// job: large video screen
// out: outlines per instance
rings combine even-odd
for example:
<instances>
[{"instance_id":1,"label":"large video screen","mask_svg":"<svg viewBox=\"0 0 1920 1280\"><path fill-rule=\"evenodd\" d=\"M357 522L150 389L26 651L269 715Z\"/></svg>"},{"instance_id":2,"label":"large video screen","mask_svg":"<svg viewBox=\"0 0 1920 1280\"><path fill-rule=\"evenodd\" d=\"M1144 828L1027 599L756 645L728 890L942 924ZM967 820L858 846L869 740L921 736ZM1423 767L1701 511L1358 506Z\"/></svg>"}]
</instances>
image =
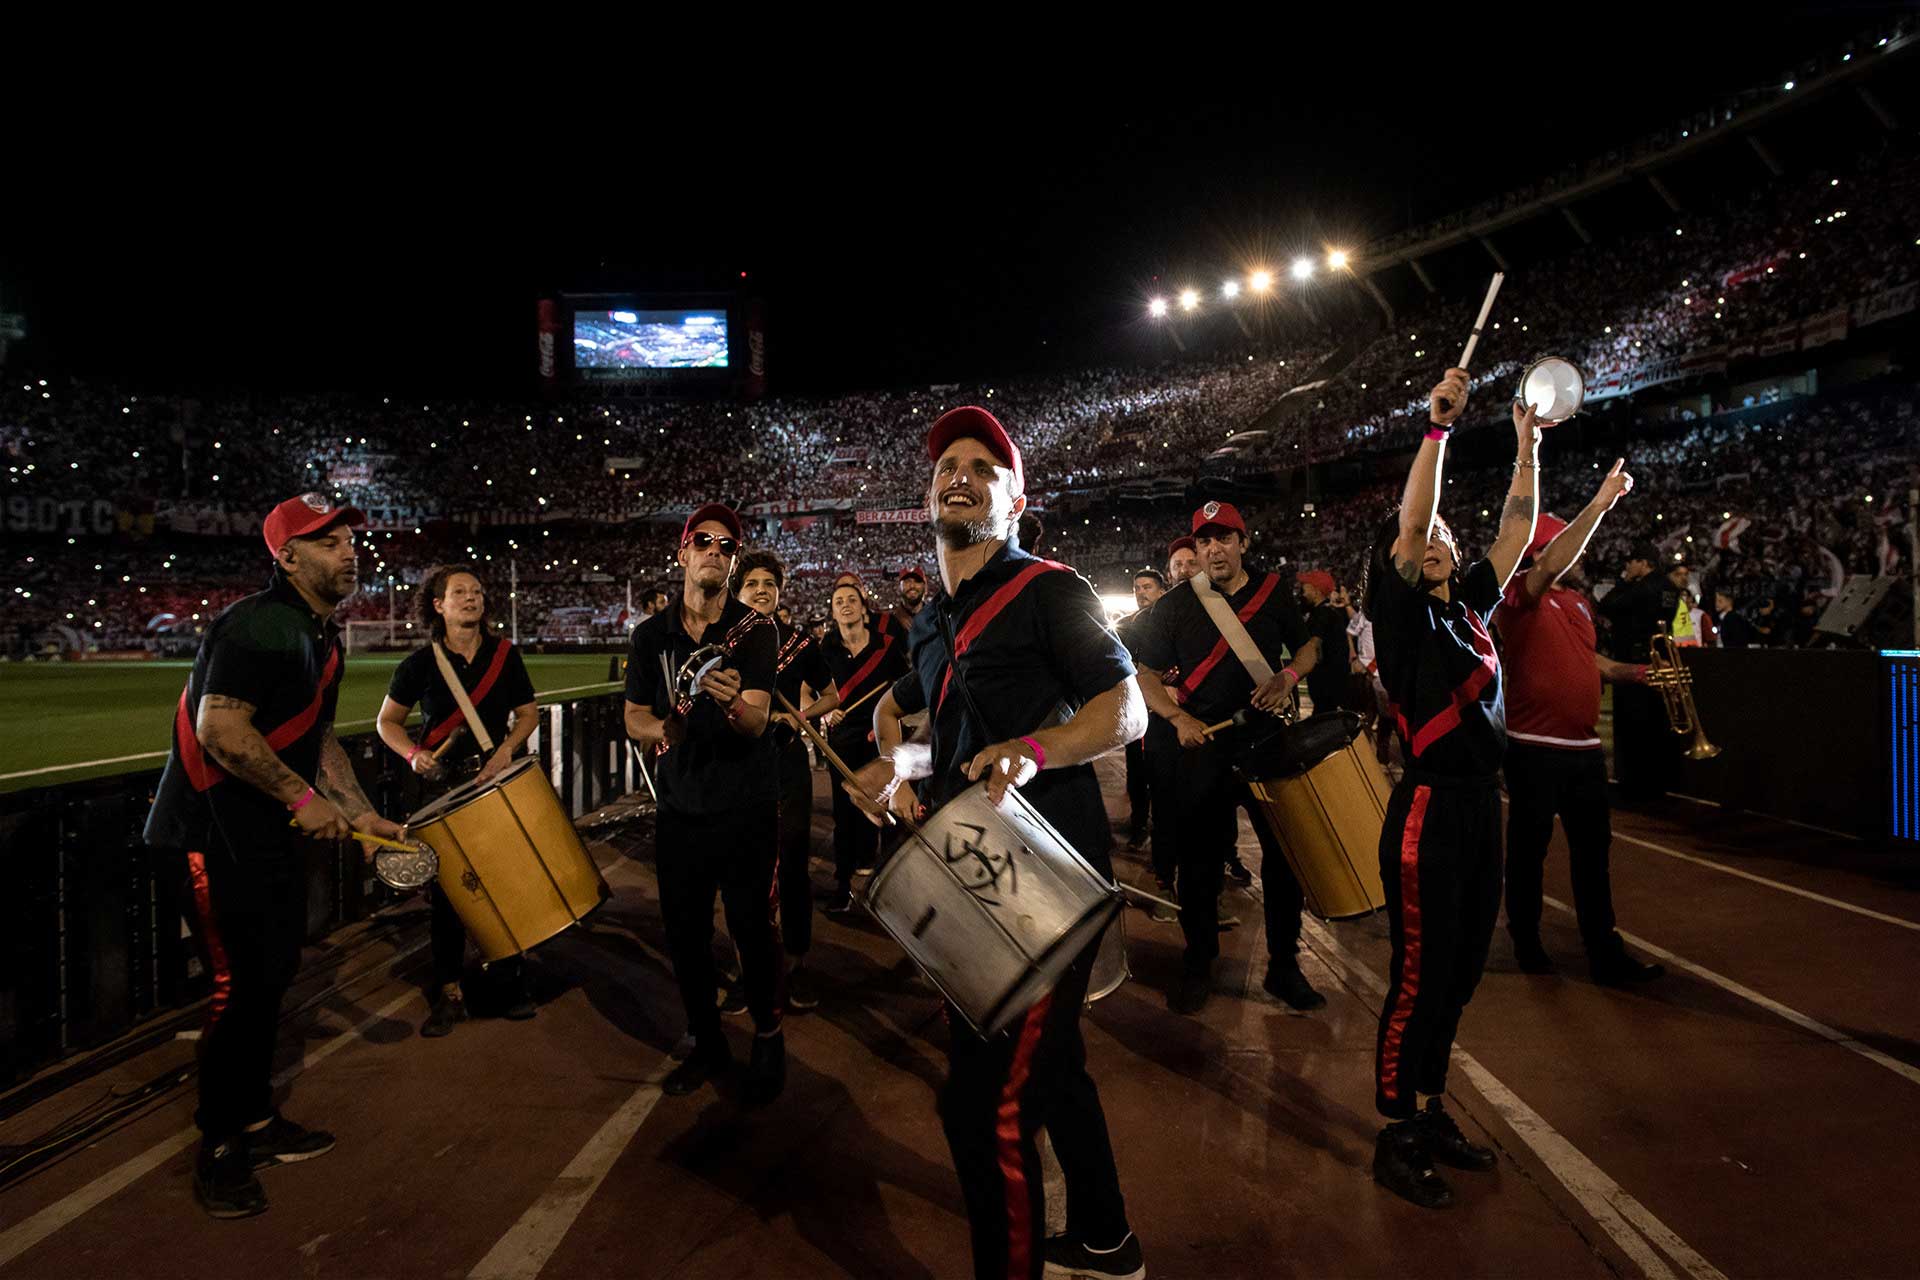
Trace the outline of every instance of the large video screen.
<instances>
[{"instance_id":1,"label":"large video screen","mask_svg":"<svg viewBox=\"0 0 1920 1280\"><path fill-rule=\"evenodd\" d=\"M618 376L617 370L722 369L728 367L728 330L726 312L721 309L699 310L582 310L575 313L573 343L576 369L603 371L599 376Z\"/></svg>"}]
</instances>

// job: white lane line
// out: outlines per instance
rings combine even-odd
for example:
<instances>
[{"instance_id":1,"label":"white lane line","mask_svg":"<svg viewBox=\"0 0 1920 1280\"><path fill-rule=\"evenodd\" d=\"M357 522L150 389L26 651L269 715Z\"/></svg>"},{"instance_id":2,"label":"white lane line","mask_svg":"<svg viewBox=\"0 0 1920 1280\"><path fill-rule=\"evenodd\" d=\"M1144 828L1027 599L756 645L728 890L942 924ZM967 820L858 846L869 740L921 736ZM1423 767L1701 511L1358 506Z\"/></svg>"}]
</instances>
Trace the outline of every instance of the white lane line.
<instances>
[{"instance_id":1,"label":"white lane line","mask_svg":"<svg viewBox=\"0 0 1920 1280\"><path fill-rule=\"evenodd\" d=\"M1678 1264L1681 1273L1697 1280L1727 1280L1722 1274L1492 1075L1474 1057L1456 1044L1452 1055L1500 1117L1649 1280L1679 1280L1666 1259ZM1385 997L1384 983L1311 916L1303 916L1303 931L1316 942L1323 962L1378 1001Z\"/></svg>"},{"instance_id":2,"label":"white lane line","mask_svg":"<svg viewBox=\"0 0 1920 1280\"><path fill-rule=\"evenodd\" d=\"M1920 933L1920 922L1877 911L1684 852L1638 837L1624 834L1615 829L1613 838L1631 843L1676 859L1882 922Z\"/></svg>"},{"instance_id":3,"label":"white lane line","mask_svg":"<svg viewBox=\"0 0 1920 1280\"><path fill-rule=\"evenodd\" d=\"M1784 1020L1879 1065L1916 1084L1920 1084L1920 1068L1895 1058L1839 1030L1768 997L1736 981L1679 956L1641 937L1623 930L1618 930L1622 938L1641 950L1774 1014ZM1570 915L1574 914L1573 907L1550 896L1542 899L1557 910Z\"/></svg>"},{"instance_id":4,"label":"white lane line","mask_svg":"<svg viewBox=\"0 0 1920 1280\"><path fill-rule=\"evenodd\" d=\"M167 749L129 755L1 773L0 782L21 778L145 760L164 760L168 754ZM547 691L537 694L537 701L544 702L564 695L592 690L612 691L620 687L619 682L604 682ZM335 724L336 731L348 731L370 727L376 723L374 718ZM420 717L417 711L409 716L407 723L412 723Z\"/></svg>"},{"instance_id":5,"label":"white lane line","mask_svg":"<svg viewBox=\"0 0 1920 1280\"><path fill-rule=\"evenodd\" d=\"M538 1276L662 1095L660 1085L663 1075L644 1082L586 1143L547 1190L496 1243L469 1274L469 1280L531 1280Z\"/></svg>"},{"instance_id":6,"label":"white lane line","mask_svg":"<svg viewBox=\"0 0 1920 1280\"><path fill-rule=\"evenodd\" d=\"M0 1267L108 1200L194 1142L199 1132L191 1125L179 1131L0 1234ZM273 1078L275 1087L287 1082L358 1039L369 1029L420 997L418 990L409 990L344 1032L324 1042Z\"/></svg>"}]
</instances>

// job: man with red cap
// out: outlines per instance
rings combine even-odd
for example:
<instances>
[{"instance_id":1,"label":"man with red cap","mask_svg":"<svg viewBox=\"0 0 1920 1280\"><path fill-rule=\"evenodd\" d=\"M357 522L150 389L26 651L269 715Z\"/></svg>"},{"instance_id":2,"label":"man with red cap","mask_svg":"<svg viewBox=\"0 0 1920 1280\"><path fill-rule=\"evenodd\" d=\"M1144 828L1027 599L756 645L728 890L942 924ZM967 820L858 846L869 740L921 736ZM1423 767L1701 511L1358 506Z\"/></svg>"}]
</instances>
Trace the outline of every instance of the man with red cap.
<instances>
[{"instance_id":1,"label":"man with red cap","mask_svg":"<svg viewBox=\"0 0 1920 1280\"><path fill-rule=\"evenodd\" d=\"M1584 591L1580 559L1599 522L1633 485L1617 459L1589 504L1571 524L1544 513L1540 518L1521 573L1510 582L1495 616L1506 648L1508 747L1503 767L1509 800L1505 889L1507 924L1519 966L1525 973L1548 974L1555 968L1540 939L1543 869L1557 813L1565 829L1576 914L1594 980L1605 985L1627 985L1660 977L1664 968L1632 958L1616 930L1609 877L1610 825L1606 762L1597 730L1601 680L1644 685L1647 668L1597 655L1593 609Z\"/></svg>"},{"instance_id":2,"label":"man with red cap","mask_svg":"<svg viewBox=\"0 0 1920 1280\"><path fill-rule=\"evenodd\" d=\"M743 536L738 515L721 503L707 503L693 510L683 529L677 557L686 575L679 600L634 628L626 672L625 719L628 735L652 756L659 801L656 822L656 868L668 946L695 1047L663 1083L663 1093L682 1097L729 1070L732 1057L720 1023L712 945L714 896L723 899L729 932L739 952L747 1000L755 1030L746 1093L751 1102L769 1102L784 1088L783 979L774 879L778 842L778 763L774 737L767 734L778 659L777 625L728 590ZM682 672L700 654L687 679L704 670L693 688L668 674Z\"/></svg>"},{"instance_id":3,"label":"man with red cap","mask_svg":"<svg viewBox=\"0 0 1920 1280\"><path fill-rule=\"evenodd\" d=\"M924 572L916 565L903 568L898 575L898 588L901 599L889 612L898 625L903 636L911 631L913 621L924 605L927 593L927 581Z\"/></svg>"},{"instance_id":4,"label":"man with red cap","mask_svg":"<svg viewBox=\"0 0 1920 1280\"><path fill-rule=\"evenodd\" d=\"M1180 921L1186 941L1182 978L1169 1003L1178 1012L1196 1015L1210 998L1212 966L1220 951L1218 902L1224 868L1236 850L1239 810L1254 803L1246 784L1234 773L1225 745L1211 740L1205 728L1250 708L1274 713L1290 703L1296 686L1319 663L1319 649L1278 575L1245 564L1249 531L1233 504L1208 501L1191 516L1200 570L1159 600L1138 633L1139 686L1150 710L1172 727L1179 745L1175 791ZM1326 1003L1300 971L1297 960L1303 900L1296 880L1263 817L1252 823L1263 852L1264 905L1269 956L1264 988L1296 1009L1314 1009ZM1223 598L1273 673L1258 684L1209 610L1202 592ZM1163 674L1177 667L1183 674L1171 688Z\"/></svg>"},{"instance_id":5,"label":"man with red cap","mask_svg":"<svg viewBox=\"0 0 1920 1280\"><path fill-rule=\"evenodd\" d=\"M1167 575L1170 587L1177 586L1191 578L1199 566L1198 550L1194 537L1190 535L1183 535L1171 541L1168 548Z\"/></svg>"},{"instance_id":6,"label":"man with red cap","mask_svg":"<svg viewBox=\"0 0 1920 1280\"><path fill-rule=\"evenodd\" d=\"M1339 586L1333 574L1323 570L1311 570L1297 574L1296 579L1307 607L1305 614L1309 634L1319 641L1322 659L1305 680L1315 714L1343 709L1348 703L1347 618L1345 609L1331 602Z\"/></svg>"},{"instance_id":7,"label":"man with red cap","mask_svg":"<svg viewBox=\"0 0 1920 1280\"><path fill-rule=\"evenodd\" d=\"M1110 877L1111 834L1092 760L1140 736L1146 722L1126 650L1106 625L1105 611L1090 584L1067 566L1028 555L1015 533L1026 503L1021 452L990 412L970 405L941 415L926 439L933 472L927 495L945 592L920 612L910 637L913 668L882 697L873 719L882 755L850 784L863 808L912 814L920 799L896 767L904 717L928 709L932 762L920 789L936 808L980 781L995 805L1014 787L1100 874ZM1146 1274L1140 1246L1130 1229L1098 1090L1087 1070L1080 1020L1099 940L1091 938L1057 985L1001 1034L986 1038L951 1016L950 1075L939 1095L942 1120L968 1208L975 1276L999 1279L1048 1275L1139 1278ZM1036 1133L1045 1126L1067 1182L1067 1225L1064 1235L1042 1242L1046 1217Z\"/></svg>"},{"instance_id":8,"label":"man with red cap","mask_svg":"<svg viewBox=\"0 0 1920 1280\"><path fill-rule=\"evenodd\" d=\"M403 827L374 813L332 728L344 661L334 612L358 587L354 526L364 523L363 513L311 493L280 503L265 519L262 532L275 566L267 589L231 604L208 626L174 719L173 742L145 828L147 844L185 854L189 891L214 989L200 1044L196 1119L203 1138L192 1178L196 1200L215 1218L247 1217L265 1211L268 1199L254 1171L323 1155L335 1145L333 1134L303 1128L274 1108L271 1079L280 1006L298 968L307 926L307 839L343 840L353 831L399 839Z\"/></svg>"}]
</instances>

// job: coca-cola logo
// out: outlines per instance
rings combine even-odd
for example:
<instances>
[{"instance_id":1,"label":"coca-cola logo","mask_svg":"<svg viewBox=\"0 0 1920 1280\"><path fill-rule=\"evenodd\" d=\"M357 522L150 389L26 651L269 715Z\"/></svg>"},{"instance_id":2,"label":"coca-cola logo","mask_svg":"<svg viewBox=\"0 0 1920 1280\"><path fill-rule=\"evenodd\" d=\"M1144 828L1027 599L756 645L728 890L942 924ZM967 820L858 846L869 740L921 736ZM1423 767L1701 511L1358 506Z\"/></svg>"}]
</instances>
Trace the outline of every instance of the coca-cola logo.
<instances>
[{"instance_id":1,"label":"coca-cola logo","mask_svg":"<svg viewBox=\"0 0 1920 1280\"><path fill-rule=\"evenodd\" d=\"M758 330L753 330L748 334L749 350L749 370L752 376L761 377L765 376L765 353L764 334Z\"/></svg>"},{"instance_id":2,"label":"coca-cola logo","mask_svg":"<svg viewBox=\"0 0 1920 1280\"><path fill-rule=\"evenodd\" d=\"M554 334L542 331L539 335L539 372L542 377L549 378L554 377L555 365L555 357Z\"/></svg>"}]
</instances>

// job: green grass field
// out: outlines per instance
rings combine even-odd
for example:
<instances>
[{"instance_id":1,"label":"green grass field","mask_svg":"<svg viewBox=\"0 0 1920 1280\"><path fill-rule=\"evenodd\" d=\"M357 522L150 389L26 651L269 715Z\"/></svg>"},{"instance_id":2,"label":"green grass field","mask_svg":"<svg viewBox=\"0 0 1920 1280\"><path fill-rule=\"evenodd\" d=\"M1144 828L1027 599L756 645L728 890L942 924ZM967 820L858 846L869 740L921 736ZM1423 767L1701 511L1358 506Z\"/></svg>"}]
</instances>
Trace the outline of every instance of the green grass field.
<instances>
[{"instance_id":1,"label":"green grass field","mask_svg":"<svg viewBox=\"0 0 1920 1280\"><path fill-rule=\"evenodd\" d=\"M169 746L172 717L191 664L186 662L133 663L0 663L0 792L159 766ZM350 656L338 705L337 725L344 733L370 728L401 655L370 654ZM616 689L606 681L609 656L605 654L526 655L527 668L543 701Z\"/></svg>"}]
</instances>

